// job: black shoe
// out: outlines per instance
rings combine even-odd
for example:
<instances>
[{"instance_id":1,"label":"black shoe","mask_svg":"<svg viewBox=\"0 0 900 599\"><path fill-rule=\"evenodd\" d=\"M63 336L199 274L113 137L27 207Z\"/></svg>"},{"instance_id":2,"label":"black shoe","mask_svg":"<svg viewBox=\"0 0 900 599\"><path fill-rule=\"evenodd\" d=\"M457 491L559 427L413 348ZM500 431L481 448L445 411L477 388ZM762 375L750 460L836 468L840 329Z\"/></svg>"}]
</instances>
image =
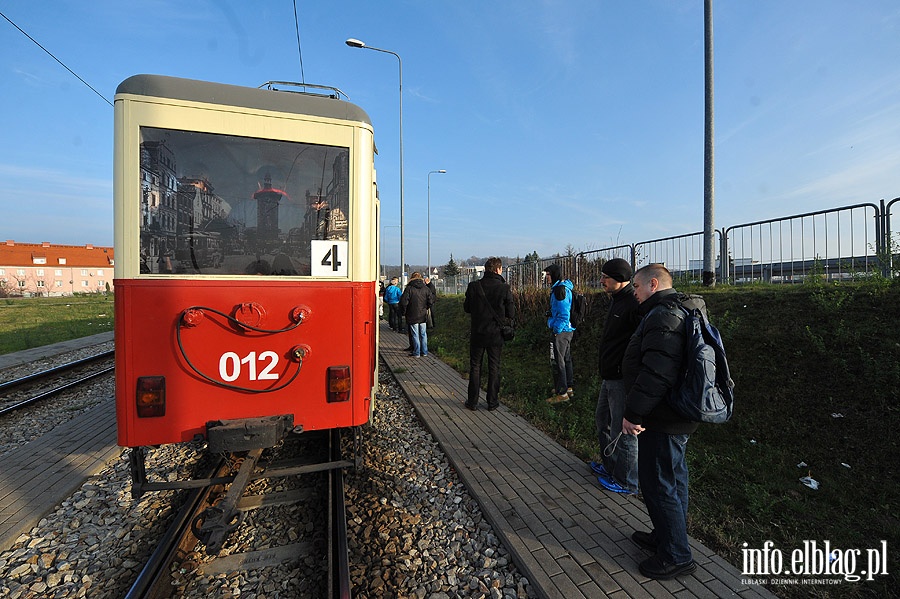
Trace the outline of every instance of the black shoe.
<instances>
[{"instance_id":1,"label":"black shoe","mask_svg":"<svg viewBox=\"0 0 900 599\"><path fill-rule=\"evenodd\" d=\"M658 543L652 532L636 531L630 536L635 543L644 549L656 552Z\"/></svg>"},{"instance_id":2,"label":"black shoe","mask_svg":"<svg viewBox=\"0 0 900 599\"><path fill-rule=\"evenodd\" d=\"M468 403L465 403L465 408L472 411L477 411L477 405L473 405Z\"/></svg>"},{"instance_id":3,"label":"black shoe","mask_svg":"<svg viewBox=\"0 0 900 599\"><path fill-rule=\"evenodd\" d=\"M411 346L409 347L407 347L404 351L410 352L413 351L414 348Z\"/></svg>"},{"instance_id":4,"label":"black shoe","mask_svg":"<svg viewBox=\"0 0 900 599\"><path fill-rule=\"evenodd\" d=\"M661 580L665 580L692 573L696 570L696 563L692 560L682 564L672 564L664 561L656 555L639 564L639 570L645 576L652 579Z\"/></svg>"},{"instance_id":5,"label":"black shoe","mask_svg":"<svg viewBox=\"0 0 900 599\"><path fill-rule=\"evenodd\" d=\"M500 407L499 404L497 405L489 405L487 409L489 410L487 411L494 411L498 409Z\"/></svg>"}]
</instances>

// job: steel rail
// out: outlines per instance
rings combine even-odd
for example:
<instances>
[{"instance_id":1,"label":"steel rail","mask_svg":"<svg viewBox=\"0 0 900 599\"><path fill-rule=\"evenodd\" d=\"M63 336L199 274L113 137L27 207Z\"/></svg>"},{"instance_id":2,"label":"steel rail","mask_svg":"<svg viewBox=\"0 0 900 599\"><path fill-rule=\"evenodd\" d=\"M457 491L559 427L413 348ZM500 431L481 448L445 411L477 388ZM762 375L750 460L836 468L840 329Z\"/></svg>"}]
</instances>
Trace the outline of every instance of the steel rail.
<instances>
[{"instance_id":1,"label":"steel rail","mask_svg":"<svg viewBox=\"0 0 900 599\"><path fill-rule=\"evenodd\" d=\"M346 509L344 489L343 469L337 469L329 470L329 495L331 500L329 508L329 597L336 599L351 599L352 595L350 583L349 554L347 535ZM331 458L333 462L339 461L341 456L341 436L340 429L333 429L330 436Z\"/></svg>"},{"instance_id":2,"label":"steel rail","mask_svg":"<svg viewBox=\"0 0 900 599\"><path fill-rule=\"evenodd\" d=\"M0 393L2 393L19 386L44 378L70 370L100 360L113 357L115 350L111 350L81 359L39 372L16 379L0 383Z\"/></svg>"},{"instance_id":3,"label":"steel rail","mask_svg":"<svg viewBox=\"0 0 900 599\"><path fill-rule=\"evenodd\" d=\"M13 404L4 408L0 409L0 416L10 413L42 400L59 394L71 388L75 387L91 380L114 371L114 367L108 367L62 385L41 393L37 395Z\"/></svg>"},{"instance_id":4,"label":"steel rail","mask_svg":"<svg viewBox=\"0 0 900 599\"><path fill-rule=\"evenodd\" d=\"M173 522L160 541L125 597L125 599L150 599L161 595L161 586L165 577L168 573L167 567L172 561L185 536L191 533L191 523L206 501L210 487L205 487L191 490ZM222 471L225 466L225 460L221 460L217 465L211 468L207 476L211 477L216 473Z\"/></svg>"}]
</instances>

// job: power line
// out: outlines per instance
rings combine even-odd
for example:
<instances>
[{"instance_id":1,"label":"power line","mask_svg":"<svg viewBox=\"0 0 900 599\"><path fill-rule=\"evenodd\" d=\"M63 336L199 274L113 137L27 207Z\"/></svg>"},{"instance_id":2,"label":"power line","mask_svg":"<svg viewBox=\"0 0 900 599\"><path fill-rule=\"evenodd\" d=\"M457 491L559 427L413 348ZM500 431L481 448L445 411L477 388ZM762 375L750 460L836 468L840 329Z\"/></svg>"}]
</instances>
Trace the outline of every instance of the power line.
<instances>
[{"instance_id":1,"label":"power line","mask_svg":"<svg viewBox=\"0 0 900 599\"><path fill-rule=\"evenodd\" d=\"M0 11L0 15L24 35L74 76L96 94L112 107L113 105L110 101L78 75L48 50L23 30L3 13Z\"/></svg>"},{"instance_id":2,"label":"power line","mask_svg":"<svg viewBox=\"0 0 900 599\"><path fill-rule=\"evenodd\" d=\"M297 0L293 0L296 33L297 37L298 50L300 66L301 74L301 83L305 83L305 76L303 67L302 52L300 40L299 21L298 17L297 4Z\"/></svg>"}]
</instances>

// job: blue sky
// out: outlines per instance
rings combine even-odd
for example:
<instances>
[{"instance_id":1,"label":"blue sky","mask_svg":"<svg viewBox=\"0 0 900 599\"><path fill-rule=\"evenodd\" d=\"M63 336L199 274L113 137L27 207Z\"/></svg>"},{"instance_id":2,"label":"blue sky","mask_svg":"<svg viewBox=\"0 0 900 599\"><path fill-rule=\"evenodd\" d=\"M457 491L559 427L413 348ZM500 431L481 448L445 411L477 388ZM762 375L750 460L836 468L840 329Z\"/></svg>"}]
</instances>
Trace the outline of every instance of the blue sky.
<instances>
[{"instance_id":1,"label":"blue sky","mask_svg":"<svg viewBox=\"0 0 900 599\"><path fill-rule=\"evenodd\" d=\"M376 131L378 180L383 209L383 262L399 264L398 63L392 55L346 47L344 40L351 37L400 54L403 64L405 250L407 262L426 263L428 171L448 170L431 176L431 261L435 266L474 255L549 256L568 247L585 250L698 231L703 229L703 0L329 1L298 0L304 81L339 87L370 114ZM717 227L900 196L900 5L894 0L720 0L714 3L715 67L715 194ZM292 0L241 2L234 0L94 0L90 2L5 0L0 10L110 101L119 82L136 73L154 73L256 87L267 80L301 80ZM113 108L13 27L0 18L0 238L26 242L112 245Z\"/></svg>"}]
</instances>

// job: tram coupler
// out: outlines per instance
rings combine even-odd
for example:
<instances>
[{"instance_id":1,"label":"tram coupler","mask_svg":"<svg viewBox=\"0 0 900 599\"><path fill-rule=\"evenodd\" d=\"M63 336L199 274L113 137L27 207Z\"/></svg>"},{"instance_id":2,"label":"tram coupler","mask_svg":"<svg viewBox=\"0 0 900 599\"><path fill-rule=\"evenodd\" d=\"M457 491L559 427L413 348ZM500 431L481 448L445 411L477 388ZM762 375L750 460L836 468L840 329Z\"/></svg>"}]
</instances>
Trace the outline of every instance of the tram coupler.
<instances>
[{"instance_id":1,"label":"tram coupler","mask_svg":"<svg viewBox=\"0 0 900 599\"><path fill-rule=\"evenodd\" d=\"M205 510L192 522L192 531L199 541L206 546L206 552L211 555L218 554L231 532L237 528L242 522L244 515L237 510L237 505L247 486L264 449L260 448L249 451L242 463L237 475L231 484L225 497L220 503Z\"/></svg>"}]
</instances>

